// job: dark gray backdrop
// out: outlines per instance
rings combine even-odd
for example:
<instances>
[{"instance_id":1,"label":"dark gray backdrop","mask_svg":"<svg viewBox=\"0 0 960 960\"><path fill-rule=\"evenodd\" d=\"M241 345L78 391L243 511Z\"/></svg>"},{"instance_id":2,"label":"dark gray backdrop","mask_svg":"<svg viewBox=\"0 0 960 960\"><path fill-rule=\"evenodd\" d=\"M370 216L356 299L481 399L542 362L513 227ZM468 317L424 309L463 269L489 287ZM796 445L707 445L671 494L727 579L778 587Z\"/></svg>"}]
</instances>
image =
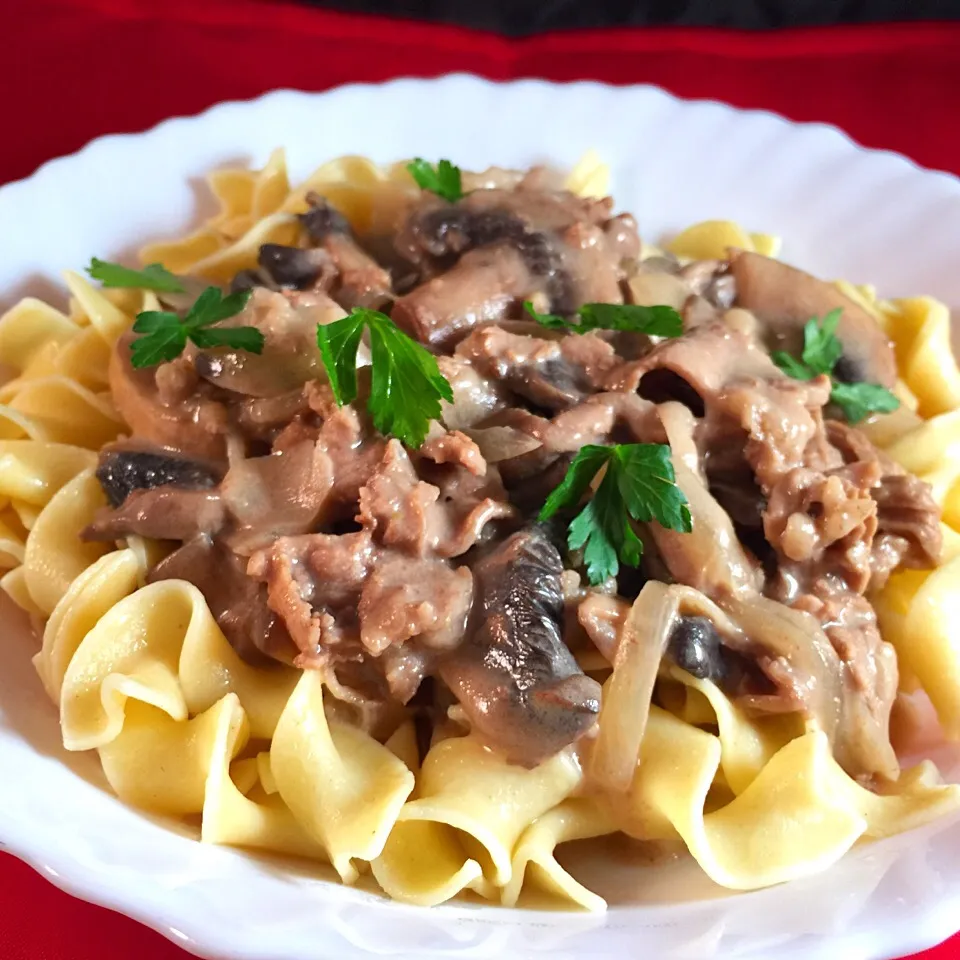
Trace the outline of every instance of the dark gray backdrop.
<instances>
[{"instance_id":1,"label":"dark gray backdrop","mask_svg":"<svg viewBox=\"0 0 960 960\"><path fill-rule=\"evenodd\" d=\"M556 29L632 25L686 25L719 26L759 30L795 26L930 19L960 19L960 0L303 0L316 6L355 12L367 12L447 22L493 30L512 35L521 35Z\"/></svg>"}]
</instances>

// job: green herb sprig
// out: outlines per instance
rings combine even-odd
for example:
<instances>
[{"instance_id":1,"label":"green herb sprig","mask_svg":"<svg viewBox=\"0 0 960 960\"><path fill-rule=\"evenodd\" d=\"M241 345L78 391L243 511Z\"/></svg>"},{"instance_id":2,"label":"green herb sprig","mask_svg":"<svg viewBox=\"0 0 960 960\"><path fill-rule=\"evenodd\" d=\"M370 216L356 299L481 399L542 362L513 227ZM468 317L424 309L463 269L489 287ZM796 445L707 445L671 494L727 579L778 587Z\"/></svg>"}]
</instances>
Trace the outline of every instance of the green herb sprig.
<instances>
[{"instance_id":1,"label":"green herb sprig","mask_svg":"<svg viewBox=\"0 0 960 960\"><path fill-rule=\"evenodd\" d=\"M644 547L630 521L647 522L656 521L666 528L682 532L692 531L692 520L686 497L677 485L669 445L640 443L608 446L586 445L578 452L562 481L549 496L538 517L543 522L561 510L577 507L599 471L605 467L605 473L591 499L568 526L568 545L573 550L583 549L588 578L593 585L619 573L620 564L638 566Z\"/></svg>"},{"instance_id":2,"label":"green herb sprig","mask_svg":"<svg viewBox=\"0 0 960 960\"><path fill-rule=\"evenodd\" d=\"M448 160L442 159L435 165L418 157L405 166L421 189L430 191L450 202L455 202L463 197L461 169Z\"/></svg>"},{"instance_id":3,"label":"green herb sprig","mask_svg":"<svg viewBox=\"0 0 960 960\"><path fill-rule=\"evenodd\" d=\"M552 329L561 329L580 334L599 329L644 333L652 336L677 337L683 334L683 321L679 313L673 308L665 305L649 306L626 304L588 303L581 306L578 311L578 320L574 321L558 315L539 313L530 301L524 301L524 307L528 314L542 326Z\"/></svg>"},{"instance_id":4,"label":"green herb sprig","mask_svg":"<svg viewBox=\"0 0 960 960\"><path fill-rule=\"evenodd\" d=\"M264 346L264 334L256 327L214 327L213 325L242 311L250 297L251 290L239 291L224 297L218 287L208 287L196 300L184 317L169 311L145 311L138 314L133 327L133 332L140 335L131 342L131 364L138 369L173 360L181 354L189 340L202 349L226 346L256 354L261 354Z\"/></svg>"},{"instance_id":5,"label":"green herb sprig","mask_svg":"<svg viewBox=\"0 0 960 960\"><path fill-rule=\"evenodd\" d=\"M138 271L112 262L104 261L94 257L86 270L92 278L98 280L107 288L129 288L150 290L158 292L182 293L185 289L181 281L159 263L150 264Z\"/></svg>"},{"instance_id":6,"label":"green herb sprig","mask_svg":"<svg viewBox=\"0 0 960 960\"><path fill-rule=\"evenodd\" d=\"M900 402L892 392L880 385L866 382L848 383L837 380L833 375L834 368L843 354L843 344L835 333L842 315L842 309L836 308L828 313L820 320L814 316L805 324L803 349L799 360L785 351L773 351L771 355L775 363L791 378L806 381L821 375L831 375L832 383L830 401L838 407L849 422L856 424L875 412L888 413L898 409Z\"/></svg>"},{"instance_id":7,"label":"green herb sprig","mask_svg":"<svg viewBox=\"0 0 960 960\"><path fill-rule=\"evenodd\" d=\"M441 416L441 400L453 401L452 387L440 372L435 356L399 329L387 315L370 309L356 308L348 317L326 324L317 325L317 338L322 360L337 404L341 406L357 398L357 351L365 329L369 332L371 355L371 386L368 406L374 425L382 434L395 436L410 447L417 448L423 443L431 421Z\"/></svg>"}]
</instances>

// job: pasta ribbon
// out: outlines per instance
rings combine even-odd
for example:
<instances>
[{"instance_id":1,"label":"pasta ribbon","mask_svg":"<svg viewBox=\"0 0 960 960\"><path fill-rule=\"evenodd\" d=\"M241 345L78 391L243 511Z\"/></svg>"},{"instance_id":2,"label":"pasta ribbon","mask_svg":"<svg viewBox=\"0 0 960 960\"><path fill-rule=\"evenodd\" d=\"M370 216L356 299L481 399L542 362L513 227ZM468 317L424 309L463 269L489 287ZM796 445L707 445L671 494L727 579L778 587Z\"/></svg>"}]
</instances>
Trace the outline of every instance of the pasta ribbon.
<instances>
[{"instance_id":1,"label":"pasta ribbon","mask_svg":"<svg viewBox=\"0 0 960 960\"><path fill-rule=\"evenodd\" d=\"M232 759L247 742L248 726L236 696L230 694L196 718L177 721L155 706L133 700L126 705L123 727L115 739L99 748L100 759L108 782L119 797L134 806L169 815L199 814L204 810L207 782L212 769ZM223 726L229 733L225 739L217 736Z\"/></svg>"},{"instance_id":2,"label":"pasta ribbon","mask_svg":"<svg viewBox=\"0 0 960 960\"><path fill-rule=\"evenodd\" d=\"M540 888L563 900L569 901L591 911L600 912L606 910L606 902L581 884L564 869L555 858L555 848L567 841L590 839L615 832L617 827L612 817L592 801L580 797L565 801L536 820L525 830L516 846L512 860L512 875L508 883L503 887L501 899L504 906L516 906L524 881L530 881Z\"/></svg>"},{"instance_id":3,"label":"pasta ribbon","mask_svg":"<svg viewBox=\"0 0 960 960\"><path fill-rule=\"evenodd\" d=\"M0 353L4 364L23 374L38 354L58 348L77 335L81 331L67 316L39 299L28 297L18 302L0 318Z\"/></svg>"},{"instance_id":4,"label":"pasta ribbon","mask_svg":"<svg viewBox=\"0 0 960 960\"><path fill-rule=\"evenodd\" d=\"M359 874L351 860L371 861L380 854L401 808L414 786L414 774L391 751L357 728L326 718L323 701L323 680L320 672L307 670L303 673L277 725L270 751L270 766L279 794L300 824L324 847L344 883L354 883Z\"/></svg>"},{"instance_id":5,"label":"pasta ribbon","mask_svg":"<svg viewBox=\"0 0 960 960\"><path fill-rule=\"evenodd\" d=\"M44 630L41 650L34 659L34 664L48 694L54 702L59 704L63 680L69 664L86 636L104 616L122 600L136 590L143 571L140 560L133 550L126 549L106 554L81 573L72 583L51 614Z\"/></svg>"},{"instance_id":6,"label":"pasta ribbon","mask_svg":"<svg viewBox=\"0 0 960 960\"><path fill-rule=\"evenodd\" d=\"M582 776L579 763L571 750L565 750L530 770L508 763L473 736L448 738L433 746L425 759L419 785L419 796L405 805L398 818L401 824L423 821L445 824L459 832L459 839L469 856L481 865L485 877L500 888L510 881L512 853L518 838L529 824L567 797L579 784ZM447 854L452 851L452 844L445 842Z\"/></svg>"},{"instance_id":7,"label":"pasta ribbon","mask_svg":"<svg viewBox=\"0 0 960 960\"><path fill-rule=\"evenodd\" d=\"M324 861L328 860L324 847L300 826L279 795L270 796L263 803L248 799L231 778L230 758L237 754L245 730L244 713L238 698L231 693L222 698L225 706L216 729L211 754L212 759L206 784L203 808L201 838L203 842L256 848Z\"/></svg>"},{"instance_id":8,"label":"pasta ribbon","mask_svg":"<svg viewBox=\"0 0 960 960\"><path fill-rule=\"evenodd\" d=\"M892 575L883 590L872 598L884 637L894 645L899 660L908 672L916 676L932 701L945 732L950 738L960 738L960 632L957 627L960 622L960 559L955 558L934 571L898 571Z\"/></svg>"},{"instance_id":9,"label":"pasta ribbon","mask_svg":"<svg viewBox=\"0 0 960 960\"><path fill-rule=\"evenodd\" d=\"M58 491L40 513L27 536L24 555L24 575L31 599L46 615L50 615L78 576L110 549L105 543L81 541L80 533L93 519L98 509L107 502L92 469L79 474Z\"/></svg>"}]
</instances>

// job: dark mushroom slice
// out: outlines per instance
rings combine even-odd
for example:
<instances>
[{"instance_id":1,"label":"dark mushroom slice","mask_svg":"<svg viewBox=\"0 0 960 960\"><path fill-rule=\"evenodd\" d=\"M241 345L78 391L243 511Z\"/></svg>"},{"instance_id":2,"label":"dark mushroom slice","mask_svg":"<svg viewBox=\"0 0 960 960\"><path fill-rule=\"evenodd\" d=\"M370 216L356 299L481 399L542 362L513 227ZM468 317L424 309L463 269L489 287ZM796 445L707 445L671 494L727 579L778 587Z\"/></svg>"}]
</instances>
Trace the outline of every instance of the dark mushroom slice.
<instances>
[{"instance_id":1,"label":"dark mushroom slice","mask_svg":"<svg viewBox=\"0 0 960 960\"><path fill-rule=\"evenodd\" d=\"M118 507L136 490L150 489L168 485L184 489L207 490L217 486L223 476L223 470L218 464L185 457L173 451L150 449L140 449L119 444L106 447L101 450L96 476L111 506Z\"/></svg>"},{"instance_id":2,"label":"dark mushroom slice","mask_svg":"<svg viewBox=\"0 0 960 960\"><path fill-rule=\"evenodd\" d=\"M730 271L736 285L736 304L754 313L764 326L769 347L800 355L803 342L803 327L811 317L822 317L838 307L843 311L836 333L843 344L844 354L836 367L839 379L876 383L889 388L895 385L897 374L894 353L890 341L869 313L844 295L835 286L776 260L751 252L738 252L731 258Z\"/></svg>"},{"instance_id":3,"label":"dark mushroom slice","mask_svg":"<svg viewBox=\"0 0 960 960\"><path fill-rule=\"evenodd\" d=\"M280 617L268 607L266 588L245 574L246 561L239 558L223 544L207 535L200 535L188 541L148 571L147 580L153 582L170 579L182 579L194 584L202 593L210 610L231 646L244 661L256 666L262 666L277 662L291 664L298 651Z\"/></svg>"},{"instance_id":4,"label":"dark mushroom slice","mask_svg":"<svg viewBox=\"0 0 960 960\"><path fill-rule=\"evenodd\" d=\"M317 194L311 193L306 197L311 206L307 212L300 215L300 220L310 239L327 257L335 270L336 276L331 289L331 295L346 308L380 306L393 295L390 274L357 243L346 219Z\"/></svg>"},{"instance_id":5,"label":"dark mushroom slice","mask_svg":"<svg viewBox=\"0 0 960 960\"><path fill-rule=\"evenodd\" d=\"M351 231L350 225L346 218L329 204L325 199L315 192L310 192L306 199L310 206L306 212L299 215L299 219L311 241L317 244L322 244L331 234L336 233L350 235Z\"/></svg>"},{"instance_id":6,"label":"dark mushroom slice","mask_svg":"<svg viewBox=\"0 0 960 960\"><path fill-rule=\"evenodd\" d=\"M320 280L325 268L332 267L329 255L322 248L307 249L271 243L261 245L258 255L258 264L278 286L302 290L312 287Z\"/></svg>"},{"instance_id":7,"label":"dark mushroom slice","mask_svg":"<svg viewBox=\"0 0 960 960\"><path fill-rule=\"evenodd\" d=\"M726 679L729 669L719 634L709 618L702 616L680 616L676 622L670 634L666 651L666 655L672 662L698 679L707 680L720 684Z\"/></svg>"},{"instance_id":8,"label":"dark mushroom slice","mask_svg":"<svg viewBox=\"0 0 960 960\"><path fill-rule=\"evenodd\" d=\"M514 534L474 567L476 595L473 627L461 645L441 662L439 674L460 702L475 729L511 762L532 766L553 755L582 736L593 725L599 713L601 689L598 683L582 673L560 634L563 618L562 563L559 553L541 529L532 528Z\"/></svg>"}]
</instances>

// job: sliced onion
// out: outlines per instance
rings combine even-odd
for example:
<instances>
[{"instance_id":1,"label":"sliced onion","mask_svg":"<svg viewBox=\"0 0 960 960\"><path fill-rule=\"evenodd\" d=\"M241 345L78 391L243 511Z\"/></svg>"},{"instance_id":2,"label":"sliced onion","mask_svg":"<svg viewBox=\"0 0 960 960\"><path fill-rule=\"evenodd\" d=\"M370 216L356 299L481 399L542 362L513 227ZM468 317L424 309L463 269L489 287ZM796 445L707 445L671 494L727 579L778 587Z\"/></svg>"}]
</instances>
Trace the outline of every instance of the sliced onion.
<instances>
[{"instance_id":1,"label":"sliced onion","mask_svg":"<svg viewBox=\"0 0 960 960\"><path fill-rule=\"evenodd\" d=\"M617 650L612 676L604 685L598 735L591 754L589 774L599 788L616 793L625 793L631 785L638 762L654 686L662 657L678 613L679 600L676 592L663 583L647 581L626 619Z\"/></svg>"},{"instance_id":2,"label":"sliced onion","mask_svg":"<svg viewBox=\"0 0 960 960\"><path fill-rule=\"evenodd\" d=\"M512 427L506 426L494 426L485 428L467 428L462 431L476 443L484 459L489 463L496 463L523 455L541 447L541 442L535 438Z\"/></svg>"}]
</instances>

